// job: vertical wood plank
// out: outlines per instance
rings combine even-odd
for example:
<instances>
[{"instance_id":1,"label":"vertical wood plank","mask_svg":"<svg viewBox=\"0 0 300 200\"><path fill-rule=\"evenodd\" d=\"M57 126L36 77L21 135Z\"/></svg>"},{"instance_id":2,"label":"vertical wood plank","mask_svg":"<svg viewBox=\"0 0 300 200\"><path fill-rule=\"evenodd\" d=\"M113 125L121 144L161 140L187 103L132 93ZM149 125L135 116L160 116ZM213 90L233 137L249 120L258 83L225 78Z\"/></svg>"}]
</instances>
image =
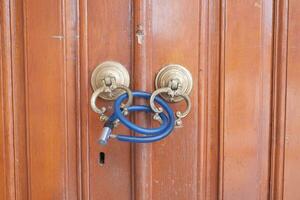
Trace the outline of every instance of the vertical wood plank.
<instances>
[{"instance_id":1,"label":"vertical wood plank","mask_svg":"<svg viewBox=\"0 0 300 200\"><path fill-rule=\"evenodd\" d=\"M273 60L274 64L273 75L273 85L272 96L273 100L272 105L272 140L271 157L270 180L270 199L279 200L283 199L284 171L284 155L285 147L286 107L286 98L287 64L287 50L288 16L288 0L280 0L276 2L275 6L274 23L274 49Z\"/></svg>"},{"instance_id":2,"label":"vertical wood plank","mask_svg":"<svg viewBox=\"0 0 300 200\"><path fill-rule=\"evenodd\" d=\"M79 101L78 96L80 83L77 78L79 75L79 69L80 65L78 64L79 54L79 23L78 4L78 0L63 0L63 30L65 38L64 43L64 62L65 72L64 83L65 103L66 137L65 152L66 150L66 186L67 184L66 193L66 199L79 199L81 192L81 188L78 184L81 182L80 178L78 168L80 164L78 161L79 155L82 153L78 151L79 128L78 125L80 123L77 118L79 114L78 112L80 109L78 106Z\"/></svg>"},{"instance_id":3,"label":"vertical wood plank","mask_svg":"<svg viewBox=\"0 0 300 200\"><path fill-rule=\"evenodd\" d=\"M217 199L219 194L218 192L219 156L219 92L220 76L219 78L220 70L220 35L221 31L220 10L220 1L210 1L202 0L201 3L200 29L199 46L200 50L199 59L199 79L198 84L199 98L198 102L199 106L198 112L199 112L199 124L198 157L198 199L213 200Z\"/></svg>"},{"instance_id":4,"label":"vertical wood plank","mask_svg":"<svg viewBox=\"0 0 300 200\"><path fill-rule=\"evenodd\" d=\"M0 117L1 127L0 148L0 178L0 189L1 199L4 199L6 194L5 188L6 190L5 175L5 160L4 158L5 152L4 143L5 145L4 134L4 115L2 111ZM3 46L2 38L3 30L2 26L0 26L0 44L1 42L0 51L0 61L1 59L0 66L1 67L0 70L1 74L0 79L1 77L0 86L0 91L4 91L3 80L3 60L2 62L3 56L3 51L4 51L2 46ZM3 92L1 92L1 96L0 101L1 110L3 110L4 107L3 102ZM1 13L3 13L2 10L2 6L1 9ZM2 20L2 15L1 18Z\"/></svg>"},{"instance_id":5,"label":"vertical wood plank","mask_svg":"<svg viewBox=\"0 0 300 200\"><path fill-rule=\"evenodd\" d=\"M79 184L81 188L81 193L78 199L85 199L90 200L90 182L89 175L90 171L89 166L89 150L88 152L89 144L89 140L88 136L89 134L88 130L89 114L88 109L89 111L89 87L87 83L88 81L88 72L87 68L88 64L88 32L87 28L88 24L87 25L88 20L87 15L87 1L81 0L79 3L79 10L80 22L79 33L80 37L79 44L79 49L80 55L79 57L80 65L78 77L78 81L80 82L78 99L79 101L78 106L80 107L79 110L80 117L79 118L80 123L79 124L79 128L80 128L78 144L79 150L78 149L80 163L79 168L79 173L81 180Z\"/></svg>"},{"instance_id":6,"label":"vertical wood plank","mask_svg":"<svg viewBox=\"0 0 300 200\"><path fill-rule=\"evenodd\" d=\"M84 0L80 2L81 28L81 69L81 93L82 141L83 163L82 167L83 185L83 199L131 199L131 144L110 140L107 146L102 146L98 144L98 138L103 126L99 119L97 114L90 109L89 100L92 93L92 89L90 85L90 76L97 65L105 61L110 60L116 61L121 63L131 72L131 41L132 43L131 30L132 25L131 18L131 1L127 0L114 0L96 1L98 0L86 1ZM99 99L99 104L107 106L109 114L112 110L112 102L110 102ZM98 162L100 152L105 152L105 164L101 167ZM114 131L130 134L125 128L120 127Z\"/></svg>"},{"instance_id":7,"label":"vertical wood plank","mask_svg":"<svg viewBox=\"0 0 300 200\"><path fill-rule=\"evenodd\" d=\"M197 199L198 193L198 156L199 142L200 138L198 134L199 128L199 121L198 114L199 106L197 102L199 101L199 78L199 46L200 2L195 0L187 2L182 0L162 1L154 0L152 3L152 44L153 48L152 53L152 80L156 79L154 75L165 65L172 63L180 64L186 67L193 75L194 86L190 96L192 100L192 111L184 121L184 128L174 130L170 136L159 142L153 144L152 176L153 186L153 199L172 199L176 200L187 199ZM181 110L185 109L184 103L173 105L174 110Z\"/></svg>"},{"instance_id":8,"label":"vertical wood plank","mask_svg":"<svg viewBox=\"0 0 300 200\"><path fill-rule=\"evenodd\" d=\"M300 148L300 137L299 133L300 129L300 108L299 110L300 102L300 78L299 80L300 72L300 67L299 69L300 61L299 55L300 47L300 28L299 24L300 16L300 1L291 0L289 1L288 34L288 48L287 63L286 104L286 124L285 147L285 154L284 177L284 192L283 199L289 200L294 199L300 199L299 187L297 187L300 183L300 175L299 171L300 163L300 158L299 154Z\"/></svg>"},{"instance_id":9,"label":"vertical wood plank","mask_svg":"<svg viewBox=\"0 0 300 200\"><path fill-rule=\"evenodd\" d=\"M225 1L222 8L223 16L223 27L222 75L222 81L221 85L222 89L221 124L221 154L220 189L221 194L220 199L268 199L268 172L270 123L271 66L272 46L272 17L273 1Z\"/></svg>"},{"instance_id":10,"label":"vertical wood plank","mask_svg":"<svg viewBox=\"0 0 300 200\"><path fill-rule=\"evenodd\" d=\"M0 157L0 187L1 187L0 191L1 199L14 200L16 199L15 177L14 142L13 100L13 92L12 71L11 38L11 27L10 10L11 6L10 1L1 1L0 4L0 71L0 105L1 109L0 114Z\"/></svg>"},{"instance_id":11,"label":"vertical wood plank","mask_svg":"<svg viewBox=\"0 0 300 200\"><path fill-rule=\"evenodd\" d=\"M152 61L151 57L152 53L152 36L151 29L152 21L151 14L152 10L151 6L152 4L151 0L133 0L134 10L133 9L134 16L134 25L133 29L135 34L134 37L134 63L132 79L133 81L133 87L135 90L152 91L153 87L153 83L151 78L152 70ZM134 147L134 199L139 200L149 200L153 199L152 188L152 144L135 144ZM138 124L145 127L151 127L151 117L145 113L135 113L134 121ZM148 104L143 99L138 99L134 102L139 105Z\"/></svg>"},{"instance_id":12,"label":"vertical wood plank","mask_svg":"<svg viewBox=\"0 0 300 200\"><path fill-rule=\"evenodd\" d=\"M69 12L72 6L76 6L76 1L58 1L44 2L33 0L24 1L25 36L26 74L25 84L26 90L26 98L28 162L29 183L29 199L72 199L77 198L77 177L77 171L76 166L77 162L76 147L76 132L75 105L76 98L75 94L76 84L75 80L76 64L77 55L75 50L77 37L76 29L76 8L73 13Z\"/></svg>"},{"instance_id":13,"label":"vertical wood plank","mask_svg":"<svg viewBox=\"0 0 300 200\"><path fill-rule=\"evenodd\" d=\"M26 23L26 82L27 104L28 151L29 161L29 191L30 199L66 199L66 194L64 190L66 186L65 173L65 165L66 155L64 144L65 140L64 99L63 93L64 77L63 58L63 51L62 47L64 38L62 27L61 5L61 1L50 2L32 1L28 0L25 5Z\"/></svg>"},{"instance_id":14,"label":"vertical wood plank","mask_svg":"<svg viewBox=\"0 0 300 200\"><path fill-rule=\"evenodd\" d=\"M14 134L15 166L15 175L16 199L20 199L24 200L28 199L28 181L27 154L26 147L27 143L26 138L26 119L25 84L25 77L24 44L24 12L23 1L19 0L11 0L11 7L10 11L11 15L11 36L12 46L11 50L12 58L12 70L13 90L13 105L14 127Z\"/></svg>"}]
</instances>

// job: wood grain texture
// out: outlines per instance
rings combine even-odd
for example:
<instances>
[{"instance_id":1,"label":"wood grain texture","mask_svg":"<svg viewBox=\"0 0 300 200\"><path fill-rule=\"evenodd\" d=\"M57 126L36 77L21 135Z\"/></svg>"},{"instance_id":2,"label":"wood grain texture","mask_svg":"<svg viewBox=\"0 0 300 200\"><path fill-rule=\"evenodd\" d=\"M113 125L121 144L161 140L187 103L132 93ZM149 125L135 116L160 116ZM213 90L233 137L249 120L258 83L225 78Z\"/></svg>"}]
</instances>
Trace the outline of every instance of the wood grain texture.
<instances>
[{"instance_id":1,"label":"wood grain texture","mask_svg":"<svg viewBox=\"0 0 300 200\"><path fill-rule=\"evenodd\" d=\"M199 133L198 156L198 199L210 200L217 199L219 194L218 192L219 168L219 106L220 108L219 95L220 92L219 87L220 83L219 79L220 69L220 37L221 29L220 13L221 5L219 1L210 1L202 0L200 6L201 6L200 15L200 26L199 49L199 69L198 85L195 86L199 93L198 106L199 120L198 122L199 126L198 135Z\"/></svg>"},{"instance_id":2,"label":"wood grain texture","mask_svg":"<svg viewBox=\"0 0 300 200\"><path fill-rule=\"evenodd\" d=\"M12 86L13 94L13 109L14 131L14 138L15 160L15 179L16 199L21 199L23 200L28 199L28 182L27 163L26 138L26 118L25 87L24 85L25 81L25 70L24 66L25 62L24 55L24 15L23 11L24 9L23 4L21 0L10 0L11 33L11 44L12 66L12 78L11 76L13 82Z\"/></svg>"},{"instance_id":3,"label":"wood grain texture","mask_svg":"<svg viewBox=\"0 0 300 200\"><path fill-rule=\"evenodd\" d=\"M81 189L81 193L80 194L79 199L90 199L90 194L89 189L90 185L89 180L89 153L88 149L89 149L88 127L89 113L88 114L89 108L89 88L87 82L89 78L88 76L88 72L87 68L88 64L88 36L87 25L88 27L87 20L88 22L87 15L87 1L79 1L79 13L80 19L79 34L80 38L79 43L79 50L80 54L79 59L80 63L80 67L78 71L79 72L78 76L78 80L80 84L78 88L79 90L77 98L79 101L78 105L79 113L78 112L79 118L79 137L78 144L79 150L78 152L80 164L79 165L79 171L80 181L79 185Z\"/></svg>"},{"instance_id":4,"label":"wood grain texture","mask_svg":"<svg viewBox=\"0 0 300 200\"><path fill-rule=\"evenodd\" d=\"M79 169L80 161L79 163L80 148L78 147L79 133L79 125L78 114L80 109L78 106L79 101L78 97L79 93L79 87L80 83L78 78L80 65L78 64L79 56L79 27L78 0L64 0L62 12L63 12L63 29L65 38L64 43L64 57L65 77L64 88L65 96L66 128L66 158L67 156L66 165L66 182L67 186L66 191L66 199L79 199L79 195L81 194L81 186L79 185L81 176L79 174Z\"/></svg>"},{"instance_id":5,"label":"wood grain texture","mask_svg":"<svg viewBox=\"0 0 300 200\"><path fill-rule=\"evenodd\" d=\"M300 48L300 28L299 24L300 16L300 1L291 0L289 1L288 32L288 38L287 49L288 53L287 58L287 66L286 99L286 124L285 147L285 154L284 177L284 190L283 199L299 199L300 197L299 189L298 185L300 184L300 175L299 171L300 163L300 158L299 154L300 148L300 137L299 133L300 127L300 79L299 80L300 72L300 60L299 56Z\"/></svg>"},{"instance_id":6,"label":"wood grain texture","mask_svg":"<svg viewBox=\"0 0 300 200\"><path fill-rule=\"evenodd\" d=\"M44 2L32 0L24 1L25 37L25 52L26 58L25 73L27 128L28 183L29 199L73 199L77 198L77 186L76 182L77 176L76 168L77 168L76 142L75 93L76 52L74 48L76 45L77 36L76 31L76 10L69 12L76 5L74 1L66 1Z\"/></svg>"},{"instance_id":7,"label":"wood grain texture","mask_svg":"<svg viewBox=\"0 0 300 200\"><path fill-rule=\"evenodd\" d=\"M195 112L191 112L187 118L183 120L184 124L184 128L180 129L175 129L171 135L162 141L153 144L152 176L153 192L153 199L197 199L198 193L198 168L199 128L199 117L198 113L199 105L197 104L199 97L198 83L199 79L199 36L200 2L195 0L189 1L188 5L184 0L160 1L154 0L151 7L152 11L152 44L153 48L152 53L152 80L155 80L155 74L164 66L171 63L180 64L186 67L193 75L194 86L190 96L192 101L192 110ZM184 102L172 105L175 111L185 109Z\"/></svg>"},{"instance_id":8,"label":"wood grain texture","mask_svg":"<svg viewBox=\"0 0 300 200\"><path fill-rule=\"evenodd\" d=\"M100 1L92 1L81 1L80 5L81 27L81 43L80 47L82 51L81 58L81 94L82 138L82 151L83 155L82 159L83 163L82 167L83 185L83 199L131 199L131 146L127 143L122 143L111 140L107 146L100 146L97 141L103 126L98 117L90 108L89 103L89 99L92 93L92 89L90 85L90 77L94 68L99 64L105 61L111 60L119 62L125 66L130 72L131 70L131 12L131 1L112 0ZM99 165L98 160L100 151L106 154L104 167ZM112 110L112 102L99 100L99 104L107 106L109 114ZM119 127L116 131L124 133L129 133L126 129ZM118 188L117 192L112 188Z\"/></svg>"},{"instance_id":9,"label":"wood grain texture","mask_svg":"<svg viewBox=\"0 0 300 200\"><path fill-rule=\"evenodd\" d=\"M224 1L222 7L222 16L223 20L222 31L222 46L221 101L221 156L220 160L221 164L220 179L220 199L268 199L268 176L269 162L270 116L271 76L272 40L272 19L273 1Z\"/></svg>"},{"instance_id":10,"label":"wood grain texture","mask_svg":"<svg viewBox=\"0 0 300 200\"><path fill-rule=\"evenodd\" d=\"M132 79L134 90L143 90L149 92L153 90L152 69L152 20L151 16L152 12L152 0L133 0L133 9L134 21L133 25L134 35L133 62L134 60ZM134 144L134 160L133 177L134 185L132 185L134 194L133 198L137 200L149 200L153 199L152 182L152 167L153 163L152 150L152 144ZM134 122L144 127L151 127L151 117L145 113L136 113L134 117ZM134 103L141 105L149 103L142 99L137 99Z\"/></svg>"},{"instance_id":11,"label":"wood grain texture","mask_svg":"<svg viewBox=\"0 0 300 200\"><path fill-rule=\"evenodd\" d=\"M12 60L11 47L12 49L11 34L11 26L10 7L11 5L9 1L1 1L0 4L0 71L0 104L1 108L0 115L0 128L1 132L0 137L0 148L1 146L0 155L0 188L0 195L1 199L13 200L16 198L15 175L15 160L14 153L15 155L14 144L14 130L13 107L13 99Z\"/></svg>"},{"instance_id":12,"label":"wood grain texture","mask_svg":"<svg viewBox=\"0 0 300 200\"><path fill-rule=\"evenodd\" d=\"M274 21L274 35L273 74L273 83L272 96L273 100L272 105L272 124L271 157L270 180L270 199L278 200L283 199L284 169L285 134L286 120L286 93L287 71L287 53L288 15L288 0L281 0L276 2L275 6Z\"/></svg>"},{"instance_id":13,"label":"wood grain texture","mask_svg":"<svg viewBox=\"0 0 300 200\"><path fill-rule=\"evenodd\" d=\"M299 68L300 34L300 3L296 0L251 0L247 1L209 0L165 0L62 0L52 1L26 0L2 0L0 6L0 200L33 200L37 199L54 200L95 200L99 199L174 200L223 200L257 199L292 200L300 198L298 188L300 181L299 132L300 72ZM133 145L112 140L105 147L98 145L97 140L103 125L90 107L89 102L92 91L89 77L96 66L105 60L114 60L124 64L131 74L131 89L153 91L155 76L164 65L172 63L181 64L192 72L194 85L191 95L192 111L184 120L184 128L175 130L169 137L153 144L141 144ZM131 119L140 125L149 127L155 125L148 114L136 114ZM104 152L106 156L104 167L98 164L99 152ZM99 104L107 105L109 114L112 109L112 102L99 100ZM184 110L184 103L172 104L173 110ZM115 132L134 134L120 126ZM139 104L146 101L135 101Z\"/></svg>"}]
</instances>

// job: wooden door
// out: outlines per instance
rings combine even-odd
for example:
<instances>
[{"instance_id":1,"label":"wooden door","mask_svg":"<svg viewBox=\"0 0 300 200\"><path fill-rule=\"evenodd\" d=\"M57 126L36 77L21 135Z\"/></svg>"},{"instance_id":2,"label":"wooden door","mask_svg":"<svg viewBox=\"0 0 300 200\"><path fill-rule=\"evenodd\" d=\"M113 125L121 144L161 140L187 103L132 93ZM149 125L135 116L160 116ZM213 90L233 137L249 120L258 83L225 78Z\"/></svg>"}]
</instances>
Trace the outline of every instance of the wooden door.
<instances>
[{"instance_id":1,"label":"wooden door","mask_svg":"<svg viewBox=\"0 0 300 200\"><path fill-rule=\"evenodd\" d=\"M0 5L0 107L0 200L197 200L255 200L295 200L300 199L300 52L300 2L296 0L152 0L60 0L51 1L30 0L1 0ZM96 114L90 109L89 102L92 91L90 80L91 73L98 64L107 60L117 61L126 66L131 76L131 89L153 91L155 74L166 64L173 63L184 65L193 74L194 86L191 95L192 111L184 121L184 128L176 129L170 136L159 142L151 144L133 144L110 141L106 147L99 146L97 142L102 126ZM152 126L149 116L141 114L131 118L137 123L146 126ZM106 153L105 164L100 166L98 161L100 152ZM184 109L184 103L172 105L173 109ZM131 134L125 127L119 131ZM109 106L112 102L98 101Z\"/></svg>"}]
</instances>

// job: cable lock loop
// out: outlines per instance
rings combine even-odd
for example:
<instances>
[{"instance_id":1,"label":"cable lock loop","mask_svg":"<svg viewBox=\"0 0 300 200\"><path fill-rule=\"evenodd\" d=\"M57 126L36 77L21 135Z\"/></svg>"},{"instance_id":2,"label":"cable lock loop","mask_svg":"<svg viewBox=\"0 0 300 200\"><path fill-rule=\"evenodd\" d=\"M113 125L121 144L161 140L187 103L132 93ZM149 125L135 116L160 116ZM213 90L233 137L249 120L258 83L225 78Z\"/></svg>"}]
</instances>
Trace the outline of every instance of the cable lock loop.
<instances>
[{"instance_id":1,"label":"cable lock loop","mask_svg":"<svg viewBox=\"0 0 300 200\"><path fill-rule=\"evenodd\" d=\"M128 94L124 94L117 98L114 104L114 112L108 119L107 123L104 127L102 134L99 141L102 144L106 144L109 137L117 138L120 141L139 143L145 143L154 142L160 140L164 138L170 134L174 128L175 122L175 118L174 113L167 103L159 97L157 97L153 100L160 105L167 113L162 112L158 114L162 118L162 123L160 127L156 128L147 128L141 127L131 122L122 114L122 110L121 105L124 100L128 98ZM119 120L123 125L137 133L145 135L146 136L132 136L124 135L116 134L118 135L111 134L113 126L111 126L115 120ZM126 107L129 113L138 111L149 112L153 112L149 106L141 105L132 106ZM150 93L140 91L131 92L134 97L138 97L146 99L150 99L151 95Z\"/></svg>"}]
</instances>

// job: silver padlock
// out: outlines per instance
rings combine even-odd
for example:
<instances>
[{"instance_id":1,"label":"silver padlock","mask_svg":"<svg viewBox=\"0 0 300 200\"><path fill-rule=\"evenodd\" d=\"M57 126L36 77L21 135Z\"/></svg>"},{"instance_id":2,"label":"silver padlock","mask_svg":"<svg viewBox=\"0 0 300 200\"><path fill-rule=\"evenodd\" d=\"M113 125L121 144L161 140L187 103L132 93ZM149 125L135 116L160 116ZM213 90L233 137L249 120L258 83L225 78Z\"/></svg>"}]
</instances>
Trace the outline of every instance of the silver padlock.
<instances>
[{"instance_id":1,"label":"silver padlock","mask_svg":"<svg viewBox=\"0 0 300 200\"><path fill-rule=\"evenodd\" d=\"M101 135L98 141L101 145L106 145L109 138L110 138L112 131L112 130L114 127L114 126L113 122L109 121L107 121L104 125Z\"/></svg>"}]
</instances>

